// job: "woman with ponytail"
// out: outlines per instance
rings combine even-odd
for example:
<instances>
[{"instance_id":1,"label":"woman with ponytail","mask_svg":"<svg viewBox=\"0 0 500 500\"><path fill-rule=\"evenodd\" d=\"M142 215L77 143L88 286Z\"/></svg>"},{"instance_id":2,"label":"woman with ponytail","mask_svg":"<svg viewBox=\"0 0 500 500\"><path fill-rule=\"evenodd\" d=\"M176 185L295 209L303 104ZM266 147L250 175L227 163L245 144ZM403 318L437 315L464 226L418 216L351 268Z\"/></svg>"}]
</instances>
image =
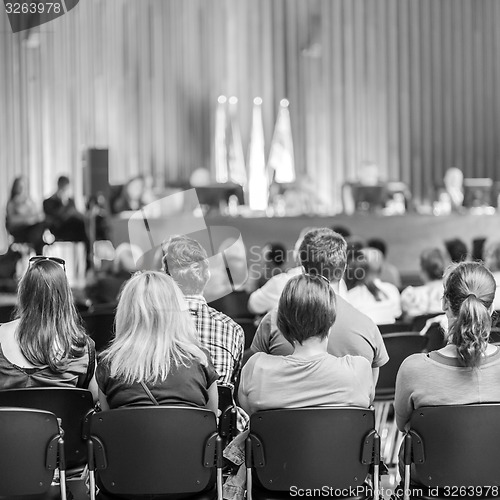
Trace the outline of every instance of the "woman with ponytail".
<instances>
[{"instance_id":1,"label":"woman with ponytail","mask_svg":"<svg viewBox=\"0 0 500 500\"><path fill-rule=\"evenodd\" d=\"M415 354L407 358L402 364L397 375L395 401L396 419L399 430L404 430L414 409L424 406L429 406L491 402L500 402L500 348L489 343L491 324L492 305L495 297L496 284L491 272L478 262L463 262L450 266L445 273L442 306L449 322L448 343L444 348L424 354Z\"/></svg>"},{"instance_id":2,"label":"woman with ponytail","mask_svg":"<svg viewBox=\"0 0 500 500\"><path fill-rule=\"evenodd\" d=\"M492 305L495 297L496 285L492 273L479 262L464 262L450 265L444 274L444 291L442 301L442 307L448 319L448 343L444 348L427 353L415 354L405 359L400 368L396 380L395 407L397 427L404 432L414 410L424 406L460 405L491 402L500 402L500 348L489 343L491 324ZM412 471L412 482L418 483L418 478Z\"/></svg>"}]
</instances>

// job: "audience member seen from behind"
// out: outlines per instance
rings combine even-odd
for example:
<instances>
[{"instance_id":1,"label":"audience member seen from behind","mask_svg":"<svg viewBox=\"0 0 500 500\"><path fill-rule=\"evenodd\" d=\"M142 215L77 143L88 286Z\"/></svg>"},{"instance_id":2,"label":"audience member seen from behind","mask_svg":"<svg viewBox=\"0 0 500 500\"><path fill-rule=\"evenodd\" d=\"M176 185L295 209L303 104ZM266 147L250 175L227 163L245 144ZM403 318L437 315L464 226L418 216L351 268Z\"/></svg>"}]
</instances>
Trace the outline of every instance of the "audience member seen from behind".
<instances>
[{"instance_id":1,"label":"audience member seen from behind","mask_svg":"<svg viewBox=\"0 0 500 500\"><path fill-rule=\"evenodd\" d=\"M149 405L180 405L207 408L216 413L218 404L217 376L209 355L201 346L197 338L195 327L179 288L171 277L157 271L146 271L134 275L125 285L120 295L115 320L116 335L111 345L103 354L97 369L97 381L99 388L99 398L102 409Z\"/></svg>"},{"instance_id":2,"label":"audience member seen from behind","mask_svg":"<svg viewBox=\"0 0 500 500\"><path fill-rule=\"evenodd\" d=\"M123 285L137 269L136 268L135 257L141 256L141 249L128 243L122 243L117 248L115 252L115 257L112 263L111 269L100 276L92 283L87 284L86 289L86 295L92 304L109 304L116 303L121 289Z\"/></svg>"},{"instance_id":3,"label":"audience member seen from behind","mask_svg":"<svg viewBox=\"0 0 500 500\"><path fill-rule=\"evenodd\" d=\"M72 190L69 178L65 176L59 176L57 183L57 192L43 202L43 206L46 217L46 221L49 228L57 240L64 241L82 242L85 244L87 259L87 270L92 264L90 254L90 244L86 229L85 219L84 215L77 210L72 194Z\"/></svg>"},{"instance_id":4,"label":"audience member seen from behind","mask_svg":"<svg viewBox=\"0 0 500 500\"><path fill-rule=\"evenodd\" d=\"M275 276L284 272L287 259L287 252L286 248L283 244L276 242L272 243L267 243L262 250L262 256L263 262L261 275L257 282L257 287L260 288L268 281Z\"/></svg>"},{"instance_id":5,"label":"audience member seen from behind","mask_svg":"<svg viewBox=\"0 0 500 500\"><path fill-rule=\"evenodd\" d=\"M114 200L112 208L114 213L118 213L128 211L134 211L138 210L144 206L142 199L144 188L144 180L141 176L137 176L130 179L123 187L118 197Z\"/></svg>"},{"instance_id":6,"label":"audience member seen from behind","mask_svg":"<svg viewBox=\"0 0 500 500\"><path fill-rule=\"evenodd\" d=\"M380 279L384 282L390 283L396 286L401 291L402 285L400 273L396 266L387 261L387 252L388 254L387 243L383 239L379 238L372 238L367 241L367 247L378 249L382 253L383 257L382 268L380 272Z\"/></svg>"},{"instance_id":7,"label":"audience member seen from behind","mask_svg":"<svg viewBox=\"0 0 500 500\"><path fill-rule=\"evenodd\" d=\"M224 314L208 306L203 294L205 288L210 277L207 252L195 239L184 236L171 237L163 246L164 255L163 260L163 268L177 283L184 295L189 309L194 319L200 342L209 352L219 377L219 383L233 388L240 372L244 345L244 333L242 328L230 318Z\"/></svg>"},{"instance_id":8,"label":"audience member seen from behind","mask_svg":"<svg viewBox=\"0 0 500 500\"><path fill-rule=\"evenodd\" d=\"M445 241L445 246L449 256L452 263L458 263L464 261L468 259L468 250L466 245L460 238L456 238Z\"/></svg>"},{"instance_id":9,"label":"audience member seen from behind","mask_svg":"<svg viewBox=\"0 0 500 500\"><path fill-rule=\"evenodd\" d=\"M42 255L45 243L43 239L43 235L46 228L45 219L43 213L37 209L33 201L29 196L26 179L22 176L16 178L13 183L8 203L6 209L6 229L14 238L16 242L28 243L35 251L37 255Z\"/></svg>"},{"instance_id":10,"label":"audience member seen from behind","mask_svg":"<svg viewBox=\"0 0 500 500\"><path fill-rule=\"evenodd\" d=\"M353 306L362 311L378 325L394 323L401 315L400 295L398 289L393 284L384 282L379 278L383 260L382 252L373 248L367 248L352 254L348 257L345 279L348 289L347 299Z\"/></svg>"},{"instance_id":11,"label":"audience member seen from behind","mask_svg":"<svg viewBox=\"0 0 500 500\"><path fill-rule=\"evenodd\" d=\"M413 411L423 406L460 405L487 402L500 402L500 348L488 343L490 334L492 306L495 295L496 284L492 274L480 263L467 262L452 265L447 269L444 280L444 292L442 305L449 321L448 344L443 348L433 352L410 355L401 365L396 380L395 406L397 427L402 431L406 428ZM412 479L418 482L418 478L412 475Z\"/></svg>"},{"instance_id":12,"label":"audience member seen from behind","mask_svg":"<svg viewBox=\"0 0 500 500\"><path fill-rule=\"evenodd\" d=\"M411 286L406 288L401 295L401 300L403 312L407 317L413 317L421 315L438 313L441 312L441 301L443 290L442 279L445 267L445 258L443 252L438 248L431 248L423 251L420 257L421 277L424 283L422 286Z\"/></svg>"},{"instance_id":13,"label":"audience member seen from behind","mask_svg":"<svg viewBox=\"0 0 500 500\"><path fill-rule=\"evenodd\" d=\"M495 297L493 304L493 309L496 311L500 311L500 240L495 240L491 241L487 241L484 248L484 255L485 265L492 273L496 283L497 287Z\"/></svg>"},{"instance_id":14,"label":"audience member seen from behind","mask_svg":"<svg viewBox=\"0 0 500 500\"><path fill-rule=\"evenodd\" d=\"M0 325L0 389L53 386L58 387L89 388L97 400L97 386L94 378L95 362L95 349L93 341L87 336L81 324L73 302L73 296L65 274L64 261L52 257L32 257L29 268L19 283L16 320Z\"/></svg>"},{"instance_id":15,"label":"audience member seen from behind","mask_svg":"<svg viewBox=\"0 0 500 500\"><path fill-rule=\"evenodd\" d=\"M292 347L293 352L285 356L274 356L261 352L253 355L243 369L239 390L239 403L249 415L259 410L315 406L346 406L369 407L373 399L373 381L370 364L364 357L347 355L340 358L328 353L328 336L336 317L336 297L327 280L319 275L299 275L288 281L279 301L277 321L279 329Z\"/></svg>"},{"instance_id":16,"label":"audience member seen from behind","mask_svg":"<svg viewBox=\"0 0 500 500\"><path fill-rule=\"evenodd\" d=\"M299 261L306 273L321 276L327 279L336 296L336 320L332 327L328 340L328 353L340 357L349 354L355 356L364 356L372 366L374 384L378 378L379 367L383 366L389 359L380 331L370 318L354 307L339 294L339 289L346 265L347 253L347 245L345 240L338 234L327 228L313 229L306 233L298 250ZM293 353L293 346L280 331L277 322L277 309L274 309L263 318L258 328L250 348L252 353L262 352L275 355L288 355Z\"/></svg>"}]
</instances>

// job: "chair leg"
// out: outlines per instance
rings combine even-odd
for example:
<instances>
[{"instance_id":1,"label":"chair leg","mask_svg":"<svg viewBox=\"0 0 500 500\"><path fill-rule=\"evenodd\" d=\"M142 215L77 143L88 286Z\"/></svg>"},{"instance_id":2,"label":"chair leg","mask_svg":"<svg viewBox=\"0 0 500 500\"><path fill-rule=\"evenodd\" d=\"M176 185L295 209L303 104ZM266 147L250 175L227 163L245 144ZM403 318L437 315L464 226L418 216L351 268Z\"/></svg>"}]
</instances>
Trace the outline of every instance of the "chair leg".
<instances>
[{"instance_id":1,"label":"chair leg","mask_svg":"<svg viewBox=\"0 0 500 500\"><path fill-rule=\"evenodd\" d=\"M218 500L223 500L223 474L222 470L223 466L223 452L222 439L219 434L216 439L216 463L217 477L216 481L217 489L217 496Z\"/></svg>"},{"instance_id":2,"label":"chair leg","mask_svg":"<svg viewBox=\"0 0 500 500\"><path fill-rule=\"evenodd\" d=\"M373 454L374 458L373 479L373 500L378 500L379 498L380 485L379 484L379 478L380 470L379 472L380 456L380 436L376 433L374 440L374 450Z\"/></svg>"},{"instance_id":3,"label":"chair leg","mask_svg":"<svg viewBox=\"0 0 500 500\"><path fill-rule=\"evenodd\" d=\"M251 438L247 437L245 444L245 456L246 476L247 486L246 484L247 491L246 500L252 500L252 489L253 489L251 465L252 461L252 451Z\"/></svg>"},{"instance_id":4,"label":"chair leg","mask_svg":"<svg viewBox=\"0 0 500 500\"><path fill-rule=\"evenodd\" d=\"M66 469L65 458L64 445L64 441L61 436L58 440L59 467L61 500L67 500L66 479Z\"/></svg>"},{"instance_id":5,"label":"chair leg","mask_svg":"<svg viewBox=\"0 0 500 500\"><path fill-rule=\"evenodd\" d=\"M410 500L410 482L411 460L411 436L408 434L406 434L404 440L404 492L403 500Z\"/></svg>"}]
</instances>

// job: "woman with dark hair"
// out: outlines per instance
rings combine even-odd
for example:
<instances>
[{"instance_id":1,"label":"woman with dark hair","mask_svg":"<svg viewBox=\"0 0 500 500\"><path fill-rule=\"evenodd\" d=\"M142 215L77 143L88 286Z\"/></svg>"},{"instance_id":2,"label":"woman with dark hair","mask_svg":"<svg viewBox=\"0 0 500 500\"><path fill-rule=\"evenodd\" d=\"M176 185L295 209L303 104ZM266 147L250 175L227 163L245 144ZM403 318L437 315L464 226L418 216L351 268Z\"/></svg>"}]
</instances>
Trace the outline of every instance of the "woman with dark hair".
<instances>
[{"instance_id":1,"label":"woman with dark hair","mask_svg":"<svg viewBox=\"0 0 500 500\"><path fill-rule=\"evenodd\" d=\"M448 343L444 348L428 353L414 354L404 360L398 372L396 383L395 406L397 427L403 432L407 426L413 411L423 406L460 405L487 402L500 402L500 348L489 343L491 324L492 305L495 297L496 284L492 274L482 264L474 262L464 262L451 265L445 273L442 305L448 319ZM412 480L418 482L418 478L412 474Z\"/></svg>"},{"instance_id":2,"label":"woman with dark hair","mask_svg":"<svg viewBox=\"0 0 500 500\"><path fill-rule=\"evenodd\" d=\"M383 282L380 277L383 261L383 254L375 248L365 248L360 251L350 253L347 263L346 271L344 275L348 290L346 298L351 304L369 317L378 325L394 323L401 314L400 295L396 286L390 283Z\"/></svg>"},{"instance_id":3,"label":"woman with dark hair","mask_svg":"<svg viewBox=\"0 0 500 500\"><path fill-rule=\"evenodd\" d=\"M442 282L443 275L446 264L446 260L443 251L438 248L430 248L423 251L420 256L421 279L425 283L421 286L409 286L401 293L401 304L403 312L406 316L410 317L441 312Z\"/></svg>"},{"instance_id":4,"label":"woman with dark hair","mask_svg":"<svg viewBox=\"0 0 500 500\"><path fill-rule=\"evenodd\" d=\"M41 211L36 209L35 204L29 196L25 178L21 176L15 179L12 185L10 196L6 208L6 230L14 237L15 241L30 244L38 255L42 255L44 244L43 235L46 228L43 215Z\"/></svg>"},{"instance_id":5,"label":"woman with dark hair","mask_svg":"<svg viewBox=\"0 0 500 500\"><path fill-rule=\"evenodd\" d=\"M335 294L326 278L319 275L298 275L288 281L280 297L277 320L279 329L294 348L293 354L286 356L271 355L261 352L254 354L243 368L239 390L239 401L242 408L249 414L266 409L303 407L310 406L346 406L369 407L373 398L373 381L370 363L362 356L352 356L336 357L327 352L329 331L336 318L336 301Z\"/></svg>"},{"instance_id":6,"label":"woman with dark hair","mask_svg":"<svg viewBox=\"0 0 500 500\"><path fill-rule=\"evenodd\" d=\"M16 320L0 325L0 389L52 386L89 388L97 400L97 386L94 378L95 362L95 350L93 341L87 336L81 324L74 305L72 293L66 277L63 260L54 258L41 256L30 259L30 266L19 284Z\"/></svg>"}]
</instances>

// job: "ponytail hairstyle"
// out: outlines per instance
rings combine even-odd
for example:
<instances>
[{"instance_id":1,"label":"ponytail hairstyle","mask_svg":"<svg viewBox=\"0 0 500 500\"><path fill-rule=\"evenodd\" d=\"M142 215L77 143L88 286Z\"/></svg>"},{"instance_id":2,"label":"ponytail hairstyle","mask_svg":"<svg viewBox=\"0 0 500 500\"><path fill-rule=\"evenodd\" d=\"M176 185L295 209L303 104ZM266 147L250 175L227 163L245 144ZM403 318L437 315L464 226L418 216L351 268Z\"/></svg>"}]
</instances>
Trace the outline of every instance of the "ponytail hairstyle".
<instances>
[{"instance_id":1,"label":"ponytail hairstyle","mask_svg":"<svg viewBox=\"0 0 500 500\"><path fill-rule=\"evenodd\" d=\"M480 364L480 360L487 348L491 327L491 314L490 310L495 296L496 285L493 275L480 262L464 262L450 265L444 275L444 298L451 312L456 319L449 328L449 336L452 342L456 347L459 358L466 367L476 368Z\"/></svg>"}]
</instances>

